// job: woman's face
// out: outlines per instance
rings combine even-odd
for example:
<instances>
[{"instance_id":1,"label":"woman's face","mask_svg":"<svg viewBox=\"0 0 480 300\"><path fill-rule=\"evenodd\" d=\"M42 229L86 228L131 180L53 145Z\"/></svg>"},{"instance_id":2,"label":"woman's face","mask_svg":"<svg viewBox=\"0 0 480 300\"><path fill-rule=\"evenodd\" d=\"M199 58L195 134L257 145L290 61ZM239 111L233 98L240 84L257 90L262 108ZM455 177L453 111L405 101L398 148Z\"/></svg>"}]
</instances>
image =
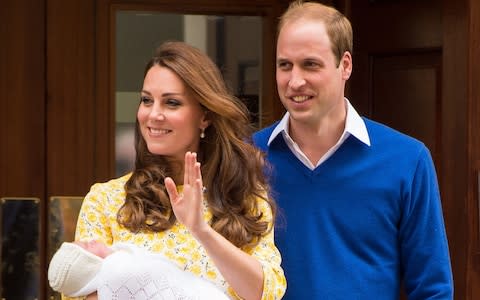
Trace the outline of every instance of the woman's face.
<instances>
[{"instance_id":1,"label":"woman's face","mask_svg":"<svg viewBox=\"0 0 480 300\"><path fill-rule=\"evenodd\" d=\"M199 141L201 130L206 128L209 124L205 117L205 112L201 107L199 103L192 95L183 82L174 72L167 68L155 64L146 74L141 94L141 101L138 109L137 116L141 133L147 145L149 151L153 154L166 156L175 160L182 161L187 151L191 151L198 152Z\"/></svg>"}]
</instances>

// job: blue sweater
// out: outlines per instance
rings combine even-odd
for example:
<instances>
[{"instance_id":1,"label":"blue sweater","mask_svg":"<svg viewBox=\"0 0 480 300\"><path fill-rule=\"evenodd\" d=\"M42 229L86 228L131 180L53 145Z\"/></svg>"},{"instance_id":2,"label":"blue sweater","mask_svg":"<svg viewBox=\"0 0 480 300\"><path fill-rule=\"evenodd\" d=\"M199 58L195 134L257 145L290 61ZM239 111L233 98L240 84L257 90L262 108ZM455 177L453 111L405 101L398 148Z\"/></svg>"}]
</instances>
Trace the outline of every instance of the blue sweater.
<instances>
[{"instance_id":1,"label":"blue sweater","mask_svg":"<svg viewBox=\"0 0 480 300\"><path fill-rule=\"evenodd\" d=\"M254 134L254 143L267 153L267 159L273 167L271 177L273 195L279 206L279 215L275 231L275 242L282 255L282 264L287 280L287 291L284 299L321 299L370 300L374 299L391 300L398 299L402 282L409 300L442 299L453 299L453 285L448 248L435 169L428 149L420 142L383 125L364 118L372 146L365 145L351 135L333 155L313 171L309 169L296 158L285 143L281 134L267 147L267 141L277 123Z\"/></svg>"}]
</instances>

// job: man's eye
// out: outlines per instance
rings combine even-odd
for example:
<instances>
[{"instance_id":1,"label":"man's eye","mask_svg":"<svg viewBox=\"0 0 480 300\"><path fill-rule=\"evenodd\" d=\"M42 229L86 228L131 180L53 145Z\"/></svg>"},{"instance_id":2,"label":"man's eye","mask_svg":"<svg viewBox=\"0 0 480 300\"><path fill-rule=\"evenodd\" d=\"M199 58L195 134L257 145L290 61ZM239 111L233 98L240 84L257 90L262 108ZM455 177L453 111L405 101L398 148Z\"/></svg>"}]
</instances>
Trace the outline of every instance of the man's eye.
<instances>
[{"instance_id":1,"label":"man's eye","mask_svg":"<svg viewBox=\"0 0 480 300\"><path fill-rule=\"evenodd\" d=\"M290 68L291 64L287 62L279 62L277 65L278 68L281 69L286 69Z\"/></svg>"},{"instance_id":2,"label":"man's eye","mask_svg":"<svg viewBox=\"0 0 480 300\"><path fill-rule=\"evenodd\" d=\"M311 61L306 61L304 65L307 67L316 67L319 65L315 62Z\"/></svg>"}]
</instances>

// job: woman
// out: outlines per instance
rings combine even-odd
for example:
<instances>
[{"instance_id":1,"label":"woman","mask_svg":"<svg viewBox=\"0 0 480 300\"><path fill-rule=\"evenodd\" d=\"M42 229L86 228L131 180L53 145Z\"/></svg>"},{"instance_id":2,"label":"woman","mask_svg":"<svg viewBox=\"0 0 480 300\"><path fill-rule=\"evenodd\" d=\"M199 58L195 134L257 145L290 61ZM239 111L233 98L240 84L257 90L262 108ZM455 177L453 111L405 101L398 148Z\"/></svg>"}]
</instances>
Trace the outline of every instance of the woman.
<instances>
[{"instance_id":1,"label":"woman","mask_svg":"<svg viewBox=\"0 0 480 300\"><path fill-rule=\"evenodd\" d=\"M146 68L136 125L136 161L133 173L107 182L93 185L82 205L76 231L76 240L98 240L110 245L117 242L133 243L153 252L161 253L183 269L213 282L233 299L279 299L284 295L286 285L284 274L280 266L281 258L273 239L273 224L275 217L275 204L268 196L268 187L263 174L264 161L262 155L246 141L251 133L246 108L229 93L217 67L204 53L182 42L166 42L160 46Z\"/></svg>"}]
</instances>

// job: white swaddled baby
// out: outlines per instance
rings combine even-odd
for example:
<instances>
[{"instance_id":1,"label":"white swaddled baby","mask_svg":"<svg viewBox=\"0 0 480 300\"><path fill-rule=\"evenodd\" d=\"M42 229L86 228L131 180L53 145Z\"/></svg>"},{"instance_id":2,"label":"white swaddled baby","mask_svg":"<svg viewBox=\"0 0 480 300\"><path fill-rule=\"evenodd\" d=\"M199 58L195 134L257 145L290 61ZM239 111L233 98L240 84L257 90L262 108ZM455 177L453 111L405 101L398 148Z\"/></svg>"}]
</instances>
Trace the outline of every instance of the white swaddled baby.
<instances>
[{"instance_id":1,"label":"white swaddled baby","mask_svg":"<svg viewBox=\"0 0 480 300\"><path fill-rule=\"evenodd\" d=\"M100 243L93 241L85 243L79 242L63 243L52 258L48 271L48 278L51 288L70 297L85 296L97 291L98 299L103 300L109 299L164 300L228 300L228 296L212 283L183 270L161 255L150 253L145 250L133 245L121 243L108 247Z\"/></svg>"}]
</instances>

